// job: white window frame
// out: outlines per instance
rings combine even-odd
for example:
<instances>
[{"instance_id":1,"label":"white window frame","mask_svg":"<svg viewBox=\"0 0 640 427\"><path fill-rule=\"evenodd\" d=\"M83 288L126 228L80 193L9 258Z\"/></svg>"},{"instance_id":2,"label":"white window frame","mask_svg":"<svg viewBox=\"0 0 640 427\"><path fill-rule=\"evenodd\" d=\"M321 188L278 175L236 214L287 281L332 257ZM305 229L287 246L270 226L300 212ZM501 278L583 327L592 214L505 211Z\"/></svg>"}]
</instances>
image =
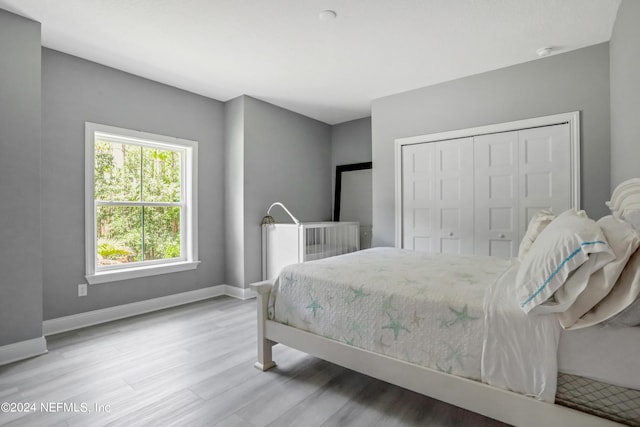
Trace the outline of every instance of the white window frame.
<instances>
[{"instance_id":1,"label":"white window frame","mask_svg":"<svg viewBox=\"0 0 640 427\"><path fill-rule=\"evenodd\" d=\"M94 123L85 122L85 246L86 278L89 284L97 284L196 269L199 263L198 258L197 223L197 176L198 142L189 140ZM101 202L100 205L153 206L164 206L175 205L181 207L181 257L165 260L146 261L98 267L97 262L96 212L97 204L94 199L95 143L96 135L101 135L112 141L133 145L177 151L181 153L181 203L129 202Z\"/></svg>"}]
</instances>

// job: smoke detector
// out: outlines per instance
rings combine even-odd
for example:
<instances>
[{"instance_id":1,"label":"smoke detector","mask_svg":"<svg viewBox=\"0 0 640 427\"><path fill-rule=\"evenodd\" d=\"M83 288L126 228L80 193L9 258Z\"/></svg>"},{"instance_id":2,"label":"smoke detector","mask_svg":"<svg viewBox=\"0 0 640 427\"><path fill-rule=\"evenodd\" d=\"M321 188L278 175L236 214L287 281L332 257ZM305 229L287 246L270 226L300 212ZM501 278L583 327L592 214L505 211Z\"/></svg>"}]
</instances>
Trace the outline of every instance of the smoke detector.
<instances>
[{"instance_id":1,"label":"smoke detector","mask_svg":"<svg viewBox=\"0 0 640 427\"><path fill-rule=\"evenodd\" d=\"M322 21L329 21L333 20L337 18L337 14L336 11L332 10L325 10L319 13L319 19Z\"/></svg>"}]
</instances>

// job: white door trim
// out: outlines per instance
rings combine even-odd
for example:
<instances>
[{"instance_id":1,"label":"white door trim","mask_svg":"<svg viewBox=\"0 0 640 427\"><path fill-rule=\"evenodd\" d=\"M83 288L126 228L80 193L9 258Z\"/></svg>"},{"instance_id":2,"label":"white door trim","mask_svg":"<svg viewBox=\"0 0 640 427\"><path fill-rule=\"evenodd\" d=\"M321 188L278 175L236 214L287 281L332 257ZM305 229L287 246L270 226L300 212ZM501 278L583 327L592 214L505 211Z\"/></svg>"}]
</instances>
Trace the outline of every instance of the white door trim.
<instances>
[{"instance_id":1,"label":"white door trim","mask_svg":"<svg viewBox=\"0 0 640 427\"><path fill-rule=\"evenodd\" d=\"M570 166L571 184L571 198L573 206L580 208L580 111L570 112L521 120L457 130L395 139L395 247L402 248L402 220L403 216L402 207L402 147L406 145L439 141L511 131L568 123L570 130L571 162Z\"/></svg>"}]
</instances>

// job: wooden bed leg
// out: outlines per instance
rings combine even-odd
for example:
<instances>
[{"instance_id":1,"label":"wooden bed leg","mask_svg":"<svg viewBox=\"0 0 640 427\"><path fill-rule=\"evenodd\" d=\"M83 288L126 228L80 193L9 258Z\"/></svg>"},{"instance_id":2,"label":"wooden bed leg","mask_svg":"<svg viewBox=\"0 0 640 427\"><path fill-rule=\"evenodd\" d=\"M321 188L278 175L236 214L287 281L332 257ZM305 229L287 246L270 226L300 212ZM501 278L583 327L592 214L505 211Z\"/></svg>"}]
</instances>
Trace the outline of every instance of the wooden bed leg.
<instances>
[{"instance_id":1,"label":"wooden bed leg","mask_svg":"<svg viewBox=\"0 0 640 427\"><path fill-rule=\"evenodd\" d=\"M270 292L272 285L271 281L265 281L252 284L250 286L257 294L257 314L258 348L258 360L254 365L255 368L264 371L268 370L276 366L276 364L272 359L272 348L276 343L265 338L265 325L268 314L268 303Z\"/></svg>"}]
</instances>

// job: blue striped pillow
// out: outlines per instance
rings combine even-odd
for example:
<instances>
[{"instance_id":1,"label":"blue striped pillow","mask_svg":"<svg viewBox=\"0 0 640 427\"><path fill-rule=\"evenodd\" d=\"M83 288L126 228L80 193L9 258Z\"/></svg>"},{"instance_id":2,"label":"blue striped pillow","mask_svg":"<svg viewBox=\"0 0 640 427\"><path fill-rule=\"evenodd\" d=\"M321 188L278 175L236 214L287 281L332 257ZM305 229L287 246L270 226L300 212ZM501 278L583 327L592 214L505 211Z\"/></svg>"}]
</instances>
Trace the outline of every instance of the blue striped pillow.
<instances>
[{"instance_id":1,"label":"blue striped pillow","mask_svg":"<svg viewBox=\"0 0 640 427\"><path fill-rule=\"evenodd\" d=\"M563 285L571 273L587 261L590 254L605 252L613 254L602 231L595 221L589 219L583 211L578 212L574 209L570 209L557 217L541 232L522 261L517 274L516 282L519 306L526 313L540 311L537 307L550 300L555 292ZM603 264L610 261L612 257L602 257ZM602 265L594 266L593 271L600 269Z\"/></svg>"}]
</instances>

